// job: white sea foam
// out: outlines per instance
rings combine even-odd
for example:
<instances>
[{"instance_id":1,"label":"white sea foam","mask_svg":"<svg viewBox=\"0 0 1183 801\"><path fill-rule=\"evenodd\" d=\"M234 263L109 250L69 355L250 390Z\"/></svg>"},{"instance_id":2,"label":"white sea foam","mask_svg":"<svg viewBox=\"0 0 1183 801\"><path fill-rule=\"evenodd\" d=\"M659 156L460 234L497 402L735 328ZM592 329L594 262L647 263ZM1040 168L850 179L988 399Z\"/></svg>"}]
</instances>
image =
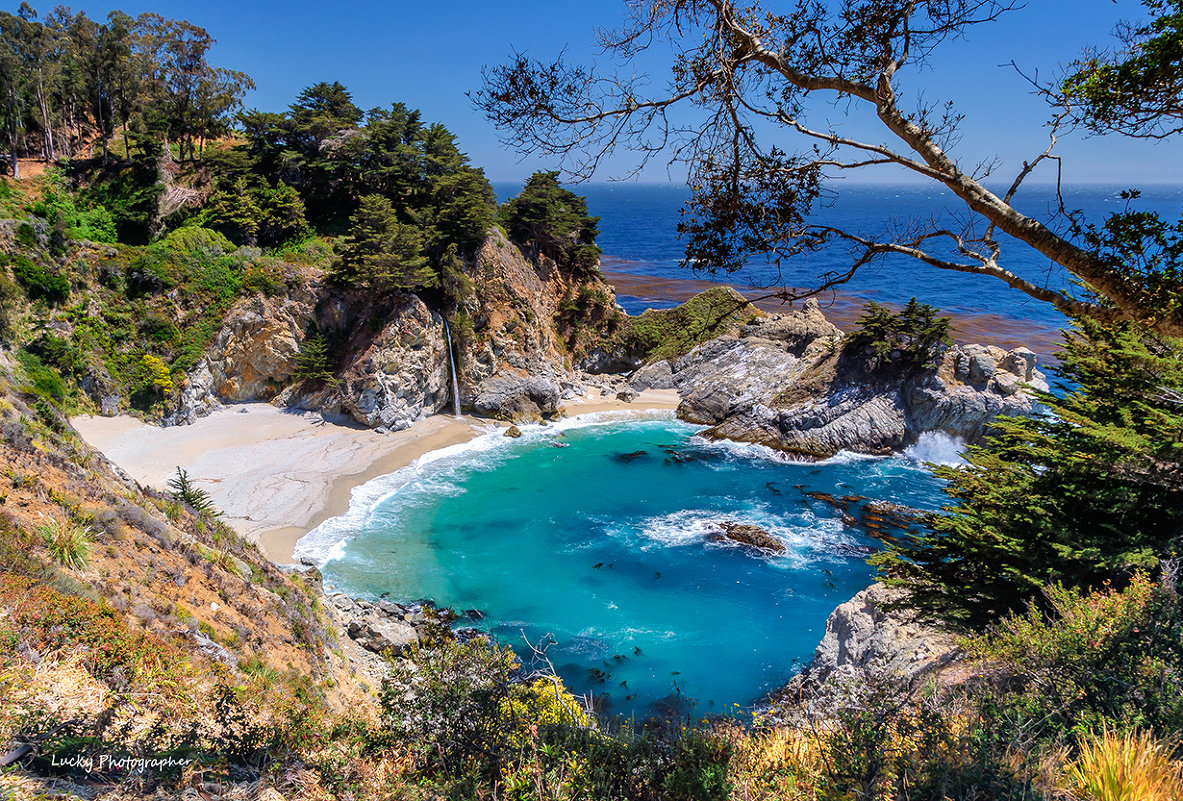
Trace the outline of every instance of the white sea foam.
<instances>
[{"instance_id":1,"label":"white sea foam","mask_svg":"<svg viewBox=\"0 0 1183 801\"><path fill-rule=\"evenodd\" d=\"M921 433L917 442L907 448L904 452L905 457L917 462L938 464L948 466L964 466L966 462L964 457L966 446L965 440L940 431Z\"/></svg>"},{"instance_id":2,"label":"white sea foam","mask_svg":"<svg viewBox=\"0 0 1183 801\"><path fill-rule=\"evenodd\" d=\"M692 441L703 450L717 452L742 460L751 459L763 460L785 465L815 468L820 466L869 461L880 461L888 457L878 456L842 451L829 458L819 460L800 458L762 444L722 440L713 440L697 436Z\"/></svg>"},{"instance_id":3,"label":"white sea foam","mask_svg":"<svg viewBox=\"0 0 1183 801\"><path fill-rule=\"evenodd\" d=\"M503 429L494 427L474 439L428 452L406 467L374 479L353 489L348 510L342 515L325 521L302 537L294 548L295 559L307 559L321 566L343 557L347 543L371 521L375 509L382 507L399 494L416 495L420 493L458 495L465 489L445 475L449 467L467 464L483 469L495 469L500 465L499 452L509 455L514 444L550 439L570 430L648 420L674 420L674 412L666 410L621 410L578 415L549 424L528 424L520 426L522 437L517 440L505 437Z\"/></svg>"},{"instance_id":4,"label":"white sea foam","mask_svg":"<svg viewBox=\"0 0 1183 801\"><path fill-rule=\"evenodd\" d=\"M642 550L685 547L705 544L709 547L729 548L739 546L715 538L719 535L718 522L725 520L758 526L785 544L786 553L769 558L770 564L785 569L798 569L808 562L834 554L839 546L856 544L856 540L848 533L842 521L834 518L820 518L808 511L789 519L761 505L749 505L742 509L730 510L708 509L689 509L636 521L619 521L606 527L610 534L621 536L640 536Z\"/></svg>"}]
</instances>

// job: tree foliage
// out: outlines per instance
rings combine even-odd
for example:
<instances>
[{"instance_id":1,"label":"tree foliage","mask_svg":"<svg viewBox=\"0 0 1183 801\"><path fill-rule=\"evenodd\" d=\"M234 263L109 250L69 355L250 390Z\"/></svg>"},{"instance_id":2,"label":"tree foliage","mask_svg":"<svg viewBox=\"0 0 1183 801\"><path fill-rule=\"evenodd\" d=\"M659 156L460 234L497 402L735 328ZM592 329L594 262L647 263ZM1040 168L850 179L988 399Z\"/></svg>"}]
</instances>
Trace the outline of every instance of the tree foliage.
<instances>
[{"instance_id":1,"label":"tree foliage","mask_svg":"<svg viewBox=\"0 0 1183 801\"><path fill-rule=\"evenodd\" d=\"M214 66L205 58L214 40L206 30L187 21L167 19L152 12L133 18L115 10L102 24L61 5L43 19L25 2L16 15L0 12L0 128L6 136L13 172L19 154L33 152L46 160L84 155L90 136L98 137L104 162L109 154L109 142L121 125L125 138L125 157L130 157L130 127L176 143L181 159L199 156L207 140L226 134L246 92L255 86L245 73Z\"/></svg>"},{"instance_id":2,"label":"tree foliage","mask_svg":"<svg viewBox=\"0 0 1183 801\"><path fill-rule=\"evenodd\" d=\"M434 282L436 274L422 254L424 242L422 232L413 226L400 222L390 200L382 195L369 195L362 198L358 209L350 221L350 232L342 246L341 259L331 274L336 281L380 292L398 289L420 289Z\"/></svg>"},{"instance_id":3,"label":"tree foliage","mask_svg":"<svg viewBox=\"0 0 1183 801\"><path fill-rule=\"evenodd\" d=\"M996 419L994 435L981 447L970 448L967 468L937 468L954 503L929 520L931 531L895 542L877 560L882 579L908 586L912 596L909 602L962 627L981 627L1033 600L1042 604L1042 588L1054 582L1094 589L1110 581L1122 583L1137 569L1148 569L1183 550L1183 343L1149 334L1135 325L1106 326L1083 320L1062 350L1062 375L1072 383L1061 397L1042 395L1050 414L1035 419Z\"/></svg>"},{"instance_id":4,"label":"tree foliage","mask_svg":"<svg viewBox=\"0 0 1183 801\"><path fill-rule=\"evenodd\" d=\"M938 316L937 308L919 302L913 297L900 312L896 313L874 301L869 301L856 322L857 328L846 340L846 349L865 355L871 367L876 368L888 365L899 367L925 366L938 357L941 347L952 343L949 333L950 318Z\"/></svg>"},{"instance_id":5,"label":"tree foliage","mask_svg":"<svg viewBox=\"0 0 1183 801\"><path fill-rule=\"evenodd\" d=\"M1112 131L1138 137L1163 138L1183 132L1183 0L1142 0L1150 18L1141 24L1121 23L1114 32L1121 46L1117 51L1090 52L1072 64L1058 86L1047 91L1070 108L1075 120L1100 133Z\"/></svg>"},{"instance_id":6,"label":"tree foliage","mask_svg":"<svg viewBox=\"0 0 1183 801\"><path fill-rule=\"evenodd\" d=\"M558 184L558 171L535 172L528 180L519 194L501 207L500 217L512 241L524 245L528 245L537 252L550 256L559 264L577 275L588 275L597 269L601 250L594 244L598 231L598 217L589 216L585 199Z\"/></svg>"},{"instance_id":7,"label":"tree foliage","mask_svg":"<svg viewBox=\"0 0 1183 801\"><path fill-rule=\"evenodd\" d=\"M963 116L951 107L901 93L906 74L926 68L935 50L951 47L977 25L989 23L1019 5L1011 0L926 0L915 2L799 0L783 11L758 3L743 5L727 0L628 3L624 26L603 32L600 43L619 72L557 60L542 63L518 54L508 65L489 70L475 100L515 148L560 157L576 175L586 177L618 150L639 154L640 166L659 153L688 165L693 196L682 213L687 262L699 269L732 271L754 254L778 261L839 245L851 249L849 267L820 275L813 290L780 292L787 301L843 284L864 266L892 254L906 255L938 268L990 276L1074 316L1104 321L1139 320L1168 335L1183 335L1183 290L1158 277L1115 268L1075 235L1080 229L1053 216L1042 220L1020 210L1014 201L1031 172L1050 159L1064 116L1052 124L1051 145L1025 162L1002 192L987 186L993 168L959 164L950 152ZM949 189L965 208L938 220L918 220L872 237L809 218L833 177L849 171L871 172L882 166L905 170ZM1082 293L1056 290L1018 276L1005 267L1004 248L1027 247L1066 269L1085 287ZM886 139L855 138L842 129L811 122L820 97L872 113ZM668 81L657 80L638 66L651 60L650 50L671 50Z\"/></svg>"}]
</instances>

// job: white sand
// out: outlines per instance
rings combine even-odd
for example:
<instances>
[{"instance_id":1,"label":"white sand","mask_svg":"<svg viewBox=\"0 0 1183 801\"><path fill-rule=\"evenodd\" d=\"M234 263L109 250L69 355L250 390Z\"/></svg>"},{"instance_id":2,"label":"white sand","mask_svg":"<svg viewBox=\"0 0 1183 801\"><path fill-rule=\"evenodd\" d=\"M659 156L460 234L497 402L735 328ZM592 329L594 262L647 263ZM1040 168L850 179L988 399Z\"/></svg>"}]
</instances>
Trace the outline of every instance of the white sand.
<instances>
[{"instance_id":1,"label":"white sand","mask_svg":"<svg viewBox=\"0 0 1183 801\"><path fill-rule=\"evenodd\" d=\"M347 511L352 489L378 476L396 471L428 452L470 440L491 428L488 420L436 415L402 431L383 434L340 422L326 422L319 413L285 411L262 403L235 405L216 412L188 426L159 428L127 416L109 418L84 416L70 420L82 437L141 484L163 489L180 465L224 513L224 520L246 538L258 544L269 558L280 563L291 562L294 545L301 536L327 519ZM582 399L566 404L571 415L614 410L676 409L677 392L648 390L628 405L611 397Z\"/></svg>"}]
</instances>

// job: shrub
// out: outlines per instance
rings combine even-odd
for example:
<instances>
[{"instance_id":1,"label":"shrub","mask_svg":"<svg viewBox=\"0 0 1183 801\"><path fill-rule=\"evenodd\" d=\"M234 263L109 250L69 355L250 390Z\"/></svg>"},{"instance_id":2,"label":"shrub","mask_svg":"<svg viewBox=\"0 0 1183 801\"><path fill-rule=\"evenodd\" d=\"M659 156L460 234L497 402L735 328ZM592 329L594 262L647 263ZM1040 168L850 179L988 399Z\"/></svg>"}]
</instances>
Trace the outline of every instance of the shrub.
<instances>
[{"instance_id":1,"label":"shrub","mask_svg":"<svg viewBox=\"0 0 1183 801\"><path fill-rule=\"evenodd\" d=\"M38 527L38 533L53 560L67 568L76 569L84 569L89 561L92 540L90 528L73 522L51 518Z\"/></svg>"},{"instance_id":2,"label":"shrub","mask_svg":"<svg viewBox=\"0 0 1183 801\"><path fill-rule=\"evenodd\" d=\"M1087 595L1059 586L1048 589L1050 612L1035 609L1006 618L992 633L971 643L968 652L999 667L993 692L984 697L983 707L1018 740L1056 742L1073 732L1103 728L1114 721L1158 731L1183 732L1183 604L1176 589L1173 569L1168 567L1158 585L1139 573L1123 591L1107 589Z\"/></svg>"},{"instance_id":3,"label":"shrub","mask_svg":"<svg viewBox=\"0 0 1183 801\"><path fill-rule=\"evenodd\" d=\"M8 275L7 271L0 265L0 338L6 338L11 335L18 311L18 300L22 294L20 288Z\"/></svg>"},{"instance_id":4,"label":"shrub","mask_svg":"<svg viewBox=\"0 0 1183 801\"><path fill-rule=\"evenodd\" d=\"M864 355L873 369L889 365L900 367L928 365L939 355L942 346L952 342L949 334L950 318L937 316L938 310L912 298L898 314L873 301L868 302L861 317L857 321L858 329L848 337L846 348Z\"/></svg>"},{"instance_id":5,"label":"shrub","mask_svg":"<svg viewBox=\"0 0 1183 801\"><path fill-rule=\"evenodd\" d=\"M193 485L186 471L178 466L174 477L169 479L166 485L171 495L177 500L185 504L199 514L211 517L216 516L216 510L207 492Z\"/></svg>"},{"instance_id":6,"label":"shrub","mask_svg":"<svg viewBox=\"0 0 1183 801\"><path fill-rule=\"evenodd\" d=\"M212 256L219 256L231 253L235 250L235 246L223 235L210 229L198 227L183 227L170 232L161 242L174 254L181 255L200 253Z\"/></svg>"},{"instance_id":7,"label":"shrub","mask_svg":"<svg viewBox=\"0 0 1183 801\"><path fill-rule=\"evenodd\" d=\"M70 284L66 278L43 267L23 255L18 255L13 258L13 267L16 278L25 288L26 293L30 300L43 299L52 305L64 302L70 293Z\"/></svg>"},{"instance_id":8,"label":"shrub","mask_svg":"<svg viewBox=\"0 0 1183 801\"><path fill-rule=\"evenodd\" d=\"M66 385L60 374L50 367L44 364L38 356L28 350L22 349L17 352L17 360L23 368L31 389L36 394L58 402L65 399L67 391Z\"/></svg>"},{"instance_id":9,"label":"shrub","mask_svg":"<svg viewBox=\"0 0 1183 801\"><path fill-rule=\"evenodd\" d=\"M79 198L67 189L63 175L55 169L48 172L48 187L40 200L33 205L32 210L34 214L51 222L56 230L52 239L59 240L56 244L59 248L65 244L65 237L107 243L118 242L115 222L110 212L103 205L96 203L79 205Z\"/></svg>"},{"instance_id":10,"label":"shrub","mask_svg":"<svg viewBox=\"0 0 1183 801\"><path fill-rule=\"evenodd\" d=\"M1090 801L1176 801L1183 798L1183 766L1170 759L1170 748L1154 740L1148 732L1135 730L1119 733L1106 726L1099 732L1087 732L1078 739L1079 756L1068 766L1067 777L1071 791Z\"/></svg>"},{"instance_id":11,"label":"shrub","mask_svg":"<svg viewBox=\"0 0 1183 801\"><path fill-rule=\"evenodd\" d=\"M167 366L157 357L146 353L141 359L141 366L146 376L146 381L152 389L166 396L172 393L174 386L171 374Z\"/></svg>"}]
</instances>

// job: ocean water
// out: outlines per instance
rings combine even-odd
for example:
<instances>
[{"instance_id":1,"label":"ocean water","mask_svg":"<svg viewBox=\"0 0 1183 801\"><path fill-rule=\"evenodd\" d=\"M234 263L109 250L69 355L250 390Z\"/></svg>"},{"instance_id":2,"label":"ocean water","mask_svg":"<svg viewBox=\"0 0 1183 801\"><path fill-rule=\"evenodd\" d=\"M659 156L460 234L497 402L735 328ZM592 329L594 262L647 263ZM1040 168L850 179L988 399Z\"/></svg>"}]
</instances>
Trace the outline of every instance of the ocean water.
<instances>
[{"instance_id":1,"label":"ocean water","mask_svg":"<svg viewBox=\"0 0 1183 801\"><path fill-rule=\"evenodd\" d=\"M893 256L863 268L854 279L840 288L838 295L860 306L868 300L900 305L914 296L956 319L981 318L972 328L977 335L986 327L1001 340L1012 342L1031 340L1045 357L1067 321L1056 309L992 278L935 269L907 257ZM586 184L572 188L587 197L589 212L599 216L605 271L678 280L703 276L680 266L683 246L676 232L680 209L689 196L685 185ZM931 220L960 231L965 208L950 191L936 187L911 185L865 185L840 183L835 199L816 208L812 218L865 236L882 237L888 231ZM742 287L784 286L809 287L824 272L848 268L852 260L848 250L840 246L790 259L779 267L756 259L736 275L716 277ZM1069 275L1025 245L1001 235L1002 265L1028 280L1058 289L1073 289ZM1101 225L1109 214L1124 210L1128 203L1119 197L1125 186L1083 185L1064 189L1065 207L1082 211L1087 222ZM1183 212L1183 186L1149 186L1130 208L1161 213L1166 220L1178 220ZM1028 184L1015 199L1018 208L1057 228L1053 187ZM618 294L618 301L629 314L677 304L678 300L648 293L643 297ZM512 197L520 187L502 184L494 187L502 200Z\"/></svg>"},{"instance_id":2,"label":"ocean water","mask_svg":"<svg viewBox=\"0 0 1183 801\"><path fill-rule=\"evenodd\" d=\"M594 695L606 711L634 715L736 712L782 684L810 659L831 609L867 585L872 574L862 555L878 545L859 524L859 509L870 498L931 510L946 500L923 462L956 460L957 442L929 435L903 456L884 459L841 457L819 464L794 463L760 447L701 441L692 426L666 416L644 419L577 418L547 427L527 427L521 440L508 440L498 432L428 455L412 466L356 489L350 511L303 538L296 553L322 561L326 581L340 592L407 602L426 601L472 612L465 624L485 630L528 657L539 644L572 690ZM1043 342L1036 350L1046 356L1065 321L1055 310L989 278L935 270L899 257L864 271L842 290L848 306L865 302L903 303L914 296L1005 340ZM680 267L681 250L675 229L686 188L621 184L577 187L599 217L605 271L650 279L644 296L617 295L629 313L676 303L678 282L696 275ZM947 219L958 210L954 197L942 191L912 187L851 186L818 217L871 236L910 219ZM780 266L752 263L731 283L807 286L817 274L846 265L848 254L832 249ZM784 555L770 556L712 539L720 520L756 524L786 544ZM1004 242L1004 265L1022 276L1056 287L1068 286L1068 277L1023 246ZM1068 189L1067 203L1097 222L1123 206L1116 186ZM1173 216L1183 207L1183 189L1157 187L1145 192L1137 207ZM1020 197L1020 207L1042 214L1053 202L1050 190L1035 188ZM503 200L519 187L497 186Z\"/></svg>"},{"instance_id":3,"label":"ocean water","mask_svg":"<svg viewBox=\"0 0 1183 801\"><path fill-rule=\"evenodd\" d=\"M593 694L605 711L642 716L694 710L697 714L734 713L786 682L812 655L830 611L869 583L871 573L862 556L876 544L854 521L867 498L934 509L941 501L940 483L926 472L919 459L949 459L955 444L931 439L911 455L885 459L841 457L820 464L792 462L760 446L708 442L694 436L701 429L666 416L648 417L583 416L549 426L530 426L520 440L507 439L498 431L371 483L357 494L350 515L324 525L301 543L300 553L322 558L326 583L352 594L410 602L425 600L474 613L468 623L515 647L529 664L530 644L548 643L547 657L573 691ZM712 539L717 521L748 523L764 528L786 544L785 554L774 556ZM807 491L848 497L834 503Z\"/></svg>"}]
</instances>

